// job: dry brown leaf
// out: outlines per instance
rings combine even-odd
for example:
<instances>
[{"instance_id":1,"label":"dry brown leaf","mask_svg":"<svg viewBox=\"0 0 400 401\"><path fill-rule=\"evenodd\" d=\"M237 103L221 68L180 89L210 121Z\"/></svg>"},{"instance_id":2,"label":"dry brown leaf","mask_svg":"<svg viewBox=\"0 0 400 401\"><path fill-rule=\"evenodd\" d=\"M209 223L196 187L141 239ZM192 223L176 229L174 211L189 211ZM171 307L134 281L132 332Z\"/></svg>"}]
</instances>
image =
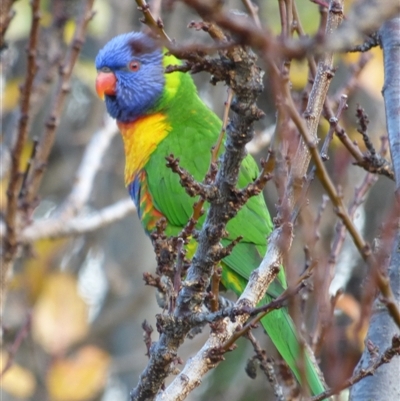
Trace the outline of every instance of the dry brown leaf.
<instances>
[{"instance_id":1,"label":"dry brown leaf","mask_svg":"<svg viewBox=\"0 0 400 401\"><path fill-rule=\"evenodd\" d=\"M337 300L336 304L336 308L342 310L346 315L350 317L353 322L358 322L360 318L361 311L361 307L359 303L352 295L348 294L341 294Z\"/></svg>"},{"instance_id":2,"label":"dry brown leaf","mask_svg":"<svg viewBox=\"0 0 400 401\"><path fill-rule=\"evenodd\" d=\"M87 317L88 307L78 293L77 285L77 281L74 276L64 273L56 273L47 277L40 295L33 310L33 335L36 341L43 346L46 351L52 354L57 354L61 353L69 346L73 343L81 339L87 334L88 328L88 321Z\"/></svg>"},{"instance_id":3,"label":"dry brown leaf","mask_svg":"<svg viewBox=\"0 0 400 401\"><path fill-rule=\"evenodd\" d=\"M360 328L361 310L361 305L352 295L348 294L342 294L338 299L336 304L336 308L341 310L351 319L351 323L345 328L346 338L358 347L357 348L361 351L363 350L365 337L367 333L368 327L369 322L365 319L362 320L362 324Z\"/></svg>"},{"instance_id":4,"label":"dry brown leaf","mask_svg":"<svg viewBox=\"0 0 400 401\"><path fill-rule=\"evenodd\" d=\"M106 383L108 369L110 362L110 357L106 352L94 346L86 346L78 351L73 357L69 358L56 360L49 369L47 377L47 384L48 392L52 401L85 401L91 399L103 389Z\"/></svg>"}]
</instances>

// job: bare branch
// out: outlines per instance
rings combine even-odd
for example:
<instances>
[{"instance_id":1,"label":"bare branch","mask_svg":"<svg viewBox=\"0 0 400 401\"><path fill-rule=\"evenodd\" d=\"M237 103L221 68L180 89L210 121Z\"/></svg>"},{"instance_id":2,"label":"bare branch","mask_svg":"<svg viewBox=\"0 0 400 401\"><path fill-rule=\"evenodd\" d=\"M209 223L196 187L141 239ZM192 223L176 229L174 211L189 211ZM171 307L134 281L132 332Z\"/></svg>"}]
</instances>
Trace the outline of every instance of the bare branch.
<instances>
[{"instance_id":1,"label":"bare branch","mask_svg":"<svg viewBox=\"0 0 400 401\"><path fill-rule=\"evenodd\" d=\"M220 349L236 331L248 318L248 314L244 314L237 317L235 323L226 318L218 324L218 331L212 331L207 341L197 354L188 361L182 371L167 388L156 397L156 401L179 401L184 400L191 391L199 385L202 377L219 362L209 357L214 351ZM259 268L253 271L248 284L235 306L239 309L243 307L254 307L264 294L265 290L274 279L281 262L283 253L291 244L292 230L290 225L285 225L274 230L269 238L268 249L266 254ZM282 248L284 243L285 249Z\"/></svg>"},{"instance_id":2,"label":"bare branch","mask_svg":"<svg viewBox=\"0 0 400 401\"><path fill-rule=\"evenodd\" d=\"M104 126L94 134L86 148L80 165L75 177L73 187L69 195L58 213L65 217L68 215L74 215L80 211L87 202L91 193L94 179L102 164L104 154L107 150L111 141L118 131L115 121L108 117L106 117L106 121Z\"/></svg>"},{"instance_id":3,"label":"bare branch","mask_svg":"<svg viewBox=\"0 0 400 401\"><path fill-rule=\"evenodd\" d=\"M348 51L350 52L366 52L370 50L372 48L380 45L380 40L378 35L377 32L374 32L369 35L368 36L364 43L360 44L362 45L357 45Z\"/></svg>"},{"instance_id":4,"label":"bare branch","mask_svg":"<svg viewBox=\"0 0 400 401\"><path fill-rule=\"evenodd\" d=\"M53 103L53 107L46 123L46 128L42 138L40 140L40 147L34 165L33 173L27 183L26 192L23 199L25 207L29 207L35 198L46 167L47 160L51 151L55 138L56 131L58 127L66 96L69 91L70 80L73 72L73 68L77 60L84 42L85 34L88 24L94 14L92 10L93 6L94 0L86 0L84 9L82 15L81 20L77 23L75 33L63 65L60 68L59 73L60 75L58 85Z\"/></svg>"},{"instance_id":5,"label":"bare branch","mask_svg":"<svg viewBox=\"0 0 400 401\"><path fill-rule=\"evenodd\" d=\"M18 227L17 226L18 197L22 180L22 176L19 171L22 152L28 136L29 111L30 101L34 79L37 71L36 58L36 51L38 40L40 13L39 15L39 10L40 0L35 0L31 3L32 17L30 36L27 52L28 58L27 72L25 82L21 93L20 110L20 115L17 139L11 153L11 163L10 176L7 191L7 207L5 219L6 227L6 235L4 241L4 254L2 258L0 280L0 291L2 295L1 299L4 301L8 277L10 273L17 250ZM3 308L2 302L0 305L0 312Z\"/></svg>"},{"instance_id":6,"label":"bare branch","mask_svg":"<svg viewBox=\"0 0 400 401\"><path fill-rule=\"evenodd\" d=\"M352 237L354 242L364 261L368 263L370 267L374 269L378 286L384 296L389 299L388 306L390 312L400 328L400 311L394 301L393 294L386 278L379 269L379 265L372 254L371 249L369 244L365 242L361 235L355 226L344 205L342 197L335 187L325 167L317 149L315 143L308 132L305 124L298 114L293 104L288 110L291 116L308 146L316 166L316 173L336 208L336 212L343 222Z\"/></svg>"},{"instance_id":7,"label":"bare branch","mask_svg":"<svg viewBox=\"0 0 400 401\"><path fill-rule=\"evenodd\" d=\"M261 369L265 374L274 391L275 396L278 401L285 401L282 388L279 383L275 373L273 365L271 359L267 357L265 350L263 350L258 342L250 331L247 336L252 344Z\"/></svg>"},{"instance_id":8,"label":"bare branch","mask_svg":"<svg viewBox=\"0 0 400 401\"><path fill-rule=\"evenodd\" d=\"M140 21L148 26L155 34L166 42L170 42L171 40L165 32L163 23L160 18L155 18L152 13L149 6L145 0L135 0L138 6L138 10L142 12L144 17Z\"/></svg>"},{"instance_id":9,"label":"bare branch","mask_svg":"<svg viewBox=\"0 0 400 401\"><path fill-rule=\"evenodd\" d=\"M16 354L20 347L23 341L29 334L31 329L32 317L32 313L28 312L25 322L19 331L11 347L8 352L8 357L6 363L2 362L3 367L0 373L0 380L3 379L5 373L12 367Z\"/></svg>"},{"instance_id":10,"label":"bare branch","mask_svg":"<svg viewBox=\"0 0 400 401\"><path fill-rule=\"evenodd\" d=\"M334 75L333 62L333 52L325 52L318 63L316 74L306 109L303 115L305 119L307 130L311 136L315 143L317 136L317 129L325 100L330 83ZM331 1L329 11L326 32L326 39L329 40L340 25L343 18L343 2ZM298 153L304 157L296 157L292 167L294 171L294 177L302 177L304 174L310 161L310 154L304 141L301 141L299 148Z\"/></svg>"},{"instance_id":11,"label":"bare branch","mask_svg":"<svg viewBox=\"0 0 400 401\"><path fill-rule=\"evenodd\" d=\"M254 4L251 0L242 0L243 3L248 13L254 21L257 27L261 28L261 24L258 12L258 6Z\"/></svg>"},{"instance_id":12,"label":"bare branch","mask_svg":"<svg viewBox=\"0 0 400 401\"><path fill-rule=\"evenodd\" d=\"M16 0L4 0L1 5L0 27L0 52L3 50L6 45L6 43L4 39L5 34L9 25L15 14L15 12L12 8L13 5Z\"/></svg>"},{"instance_id":13,"label":"bare branch","mask_svg":"<svg viewBox=\"0 0 400 401\"><path fill-rule=\"evenodd\" d=\"M127 198L98 211L71 218L68 215L66 219L57 217L48 219L43 219L35 221L32 225L27 227L21 234L20 242L29 243L41 239L52 239L83 234L94 231L100 228L122 219L136 210L131 198Z\"/></svg>"}]
</instances>

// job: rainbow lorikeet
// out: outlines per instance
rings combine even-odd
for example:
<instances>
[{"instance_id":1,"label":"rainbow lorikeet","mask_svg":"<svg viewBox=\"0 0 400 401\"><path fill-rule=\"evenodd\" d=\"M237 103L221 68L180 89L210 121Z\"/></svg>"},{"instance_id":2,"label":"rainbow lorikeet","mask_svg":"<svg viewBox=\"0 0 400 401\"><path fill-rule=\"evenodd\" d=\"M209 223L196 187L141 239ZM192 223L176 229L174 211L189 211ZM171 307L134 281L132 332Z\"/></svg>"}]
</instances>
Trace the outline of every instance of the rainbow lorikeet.
<instances>
[{"instance_id":1,"label":"rainbow lorikeet","mask_svg":"<svg viewBox=\"0 0 400 401\"><path fill-rule=\"evenodd\" d=\"M172 154L180 160L179 164L197 179L202 182L210 164L210 149L216 143L222 124L221 120L203 103L189 74L178 72L164 74L165 66L180 63L174 56L167 55L157 42L144 33L128 33L116 37L106 44L96 58L97 77L96 90L100 97L104 99L109 114L116 119L123 139L126 157L125 183L136 205L140 219L146 232L151 233L160 217L164 217L167 222L166 235L177 235L192 215L194 199L189 197L179 182L179 177L167 167L165 157ZM223 261L222 284L237 294L242 292L252 271L258 267L266 250L266 239L272 229L272 222L262 194L251 198L227 225L228 237L221 240L224 247L240 235L244 238ZM268 314L260 321L281 355L288 364L299 381L301 380L297 365L300 349L295 327L286 309L282 308ZM322 392L324 387L307 351L305 357L305 368L308 385L313 395ZM241 166L238 185L244 187L258 176L258 168L253 158L248 154ZM268 302L277 297L287 286L283 268L268 290L263 302Z\"/></svg>"}]
</instances>

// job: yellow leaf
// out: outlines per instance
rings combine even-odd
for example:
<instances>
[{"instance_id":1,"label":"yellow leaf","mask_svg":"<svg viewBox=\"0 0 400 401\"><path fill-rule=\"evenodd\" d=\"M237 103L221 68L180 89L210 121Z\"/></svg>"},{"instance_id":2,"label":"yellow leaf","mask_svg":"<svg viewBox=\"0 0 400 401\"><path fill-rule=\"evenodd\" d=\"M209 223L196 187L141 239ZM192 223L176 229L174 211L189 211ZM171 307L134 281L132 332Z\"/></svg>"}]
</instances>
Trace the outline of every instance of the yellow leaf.
<instances>
[{"instance_id":1,"label":"yellow leaf","mask_svg":"<svg viewBox=\"0 0 400 401\"><path fill-rule=\"evenodd\" d=\"M73 343L83 338L87 333L88 329L87 312L87 305L79 295L77 287L77 282L74 276L64 273L56 273L47 277L42 291L35 305L33 315L33 334L36 341L43 346L46 351L52 354L57 354L62 352Z\"/></svg>"},{"instance_id":2,"label":"yellow leaf","mask_svg":"<svg viewBox=\"0 0 400 401\"><path fill-rule=\"evenodd\" d=\"M356 52L349 52L342 55L341 56L341 60L343 60L346 64L351 65L349 64L354 64L358 62L360 58L360 53Z\"/></svg>"},{"instance_id":3,"label":"yellow leaf","mask_svg":"<svg viewBox=\"0 0 400 401\"><path fill-rule=\"evenodd\" d=\"M21 83L21 78L17 78L13 79L9 79L4 88L4 93L2 93L2 99L3 114L5 114L18 106L19 99L20 95L20 91L19 87Z\"/></svg>"},{"instance_id":4,"label":"yellow leaf","mask_svg":"<svg viewBox=\"0 0 400 401\"><path fill-rule=\"evenodd\" d=\"M5 209L7 204L7 193L6 195L8 183L8 179L6 176L4 179L0 181L0 209L2 212L6 210Z\"/></svg>"},{"instance_id":5,"label":"yellow leaf","mask_svg":"<svg viewBox=\"0 0 400 401\"><path fill-rule=\"evenodd\" d=\"M294 59L291 63L290 70L290 80L292 84L294 89L298 90L302 89L306 86L308 78L308 65L306 60L299 61L295 60Z\"/></svg>"},{"instance_id":6,"label":"yellow leaf","mask_svg":"<svg viewBox=\"0 0 400 401\"><path fill-rule=\"evenodd\" d=\"M14 397L17 398L27 399L31 397L35 390L36 384L34 376L30 371L26 369L15 363L13 363L11 367L6 371L4 375L0 381L0 387L5 391ZM0 352L0 368L2 372L4 366L8 360L8 355L4 352Z\"/></svg>"},{"instance_id":7,"label":"yellow leaf","mask_svg":"<svg viewBox=\"0 0 400 401\"><path fill-rule=\"evenodd\" d=\"M22 270L13 276L10 286L13 290L21 289L26 295L29 300L31 305L36 301L42 290L50 271L54 264L56 257L63 251L68 240L64 238L61 239L53 240L46 239L35 242L34 247L34 256L26 261Z\"/></svg>"},{"instance_id":8,"label":"yellow leaf","mask_svg":"<svg viewBox=\"0 0 400 401\"><path fill-rule=\"evenodd\" d=\"M47 377L47 384L48 392L52 401L81 401L90 400L104 388L106 381L110 360L109 356L105 351L93 346L86 346L78 351L72 358L60 359L55 361L49 369Z\"/></svg>"},{"instance_id":9,"label":"yellow leaf","mask_svg":"<svg viewBox=\"0 0 400 401\"><path fill-rule=\"evenodd\" d=\"M382 48L376 47L368 51L368 54L373 56L364 67L359 75L357 83L362 87L368 91L371 95L379 99L383 98L381 92L383 87L384 81L383 56ZM353 64L358 62L360 58L359 53L346 53L342 58L346 64Z\"/></svg>"},{"instance_id":10,"label":"yellow leaf","mask_svg":"<svg viewBox=\"0 0 400 401\"><path fill-rule=\"evenodd\" d=\"M64 37L64 41L68 44L71 42L74 36L76 24L74 20L71 19L66 22L63 35Z\"/></svg>"},{"instance_id":11,"label":"yellow leaf","mask_svg":"<svg viewBox=\"0 0 400 401\"><path fill-rule=\"evenodd\" d=\"M360 74L359 79L359 84L364 88L372 95L379 99L382 99L382 95L381 92L383 87L384 81L383 56L382 48L376 47L369 52L373 55L373 57L364 68Z\"/></svg>"}]
</instances>

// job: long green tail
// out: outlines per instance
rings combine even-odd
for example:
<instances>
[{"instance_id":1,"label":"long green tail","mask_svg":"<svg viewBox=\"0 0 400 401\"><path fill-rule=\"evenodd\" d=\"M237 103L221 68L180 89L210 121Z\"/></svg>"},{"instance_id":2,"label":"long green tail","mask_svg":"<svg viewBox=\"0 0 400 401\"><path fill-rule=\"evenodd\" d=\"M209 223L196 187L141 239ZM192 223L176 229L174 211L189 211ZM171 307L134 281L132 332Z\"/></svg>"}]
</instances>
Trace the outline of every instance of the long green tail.
<instances>
[{"instance_id":1,"label":"long green tail","mask_svg":"<svg viewBox=\"0 0 400 401\"><path fill-rule=\"evenodd\" d=\"M302 378L299 370L298 363L300 359L300 346L295 325L286 308L281 308L268 313L261 321L264 328L282 357L287 363L302 387L308 386L312 395L317 395L325 390L323 383L319 376L318 369L315 365L308 351L304 350L304 357L305 371L307 382L306 384L302 383ZM228 289L233 290L238 296L242 293L248 281L223 263L222 284ZM266 304L272 300L272 296L266 295L262 303ZM279 287L278 283L275 280L270 287ZM273 288L273 293L278 291Z\"/></svg>"},{"instance_id":2,"label":"long green tail","mask_svg":"<svg viewBox=\"0 0 400 401\"><path fill-rule=\"evenodd\" d=\"M300 347L294 323L287 311L285 307L268 313L261 321L262 325L271 339L280 354L289 366L299 382L304 387L298 366L298 362L300 358ZM304 361L307 384L312 395L316 395L319 394L325 390L324 386L320 378L317 370L307 350L304 350Z\"/></svg>"}]
</instances>

